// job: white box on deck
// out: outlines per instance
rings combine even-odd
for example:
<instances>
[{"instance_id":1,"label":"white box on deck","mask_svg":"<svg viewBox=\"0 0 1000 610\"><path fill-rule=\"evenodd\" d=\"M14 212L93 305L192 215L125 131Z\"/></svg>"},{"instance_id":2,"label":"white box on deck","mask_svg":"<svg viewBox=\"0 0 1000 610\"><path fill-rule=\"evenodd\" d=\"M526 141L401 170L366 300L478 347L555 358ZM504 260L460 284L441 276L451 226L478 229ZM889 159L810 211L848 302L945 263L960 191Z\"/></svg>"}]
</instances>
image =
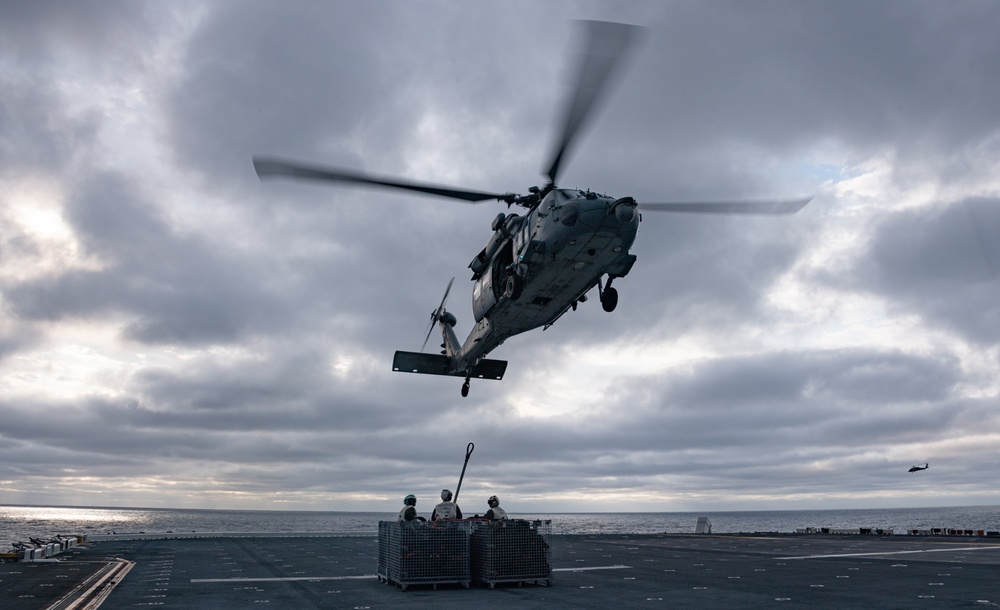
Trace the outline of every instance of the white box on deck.
<instances>
[{"instance_id":1,"label":"white box on deck","mask_svg":"<svg viewBox=\"0 0 1000 610\"><path fill-rule=\"evenodd\" d=\"M710 534L712 530L712 526L711 521L709 517L699 517L697 522L696 529L696 534Z\"/></svg>"}]
</instances>

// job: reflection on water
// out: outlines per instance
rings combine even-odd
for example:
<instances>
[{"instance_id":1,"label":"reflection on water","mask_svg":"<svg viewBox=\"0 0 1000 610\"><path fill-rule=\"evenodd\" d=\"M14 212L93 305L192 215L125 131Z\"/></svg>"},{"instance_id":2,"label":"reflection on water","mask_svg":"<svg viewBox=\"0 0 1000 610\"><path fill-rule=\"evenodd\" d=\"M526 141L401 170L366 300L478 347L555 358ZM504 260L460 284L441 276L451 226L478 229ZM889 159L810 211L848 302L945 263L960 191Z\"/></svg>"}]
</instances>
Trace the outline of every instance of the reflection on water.
<instances>
[{"instance_id":1,"label":"reflection on water","mask_svg":"<svg viewBox=\"0 0 1000 610\"><path fill-rule=\"evenodd\" d=\"M6 551L7 544L16 541L27 541L29 537L42 538L46 539L57 534L70 535L96 533L118 530L125 531L141 531L145 524L151 525L156 522L144 510L74 507L46 507L0 506L0 548Z\"/></svg>"},{"instance_id":2,"label":"reflection on water","mask_svg":"<svg viewBox=\"0 0 1000 610\"><path fill-rule=\"evenodd\" d=\"M55 507L0 507L0 515L5 520L9 519L14 521L23 520L31 520L61 522L132 522L138 518L138 514L130 511L126 512L119 509L101 508Z\"/></svg>"},{"instance_id":3,"label":"reflection on water","mask_svg":"<svg viewBox=\"0 0 1000 610\"><path fill-rule=\"evenodd\" d=\"M46 539L55 535L154 532L339 532L376 534L379 520L394 520L397 513L365 512L282 511L256 511L79 507L46 507L0 506L0 550L6 550L13 541L26 541L31 537ZM710 516L715 533L752 532L789 532L806 527L852 528L863 527L891 529L900 534L910 529L925 529L935 527L1000 531L1000 506L964 507L848 510L831 510L656 513L582 513L526 514L511 513L512 517L535 519L552 519L553 534L611 534L692 533L699 516Z\"/></svg>"},{"instance_id":4,"label":"reflection on water","mask_svg":"<svg viewBox=\"0 0 1000 610\"><path fill-rule=\"evenodd\" d=\"M13 541L27 541L29 537L48 538L57 534L63 535L152 532L351 532L376 533L378 520L395 519L397 513L362 513L307 511L253 511L133 508L0 506L0 549L5 550Z\"/></svg>"}]
</instances>

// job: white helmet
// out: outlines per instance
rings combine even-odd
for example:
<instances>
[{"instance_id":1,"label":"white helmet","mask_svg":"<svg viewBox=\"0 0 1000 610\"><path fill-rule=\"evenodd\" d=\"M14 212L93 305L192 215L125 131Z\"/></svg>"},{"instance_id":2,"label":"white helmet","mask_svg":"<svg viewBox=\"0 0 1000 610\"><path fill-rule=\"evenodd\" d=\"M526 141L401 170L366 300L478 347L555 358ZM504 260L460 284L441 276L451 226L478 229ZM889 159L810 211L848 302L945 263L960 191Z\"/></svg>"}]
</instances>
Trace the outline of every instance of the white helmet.
<instances>
[{"instance_id":1,"label":"white helmet","mask_svg":"<svg viewBox=\"0 0 1000 610\"><path fill-rule=\"evenodd\" d=\"M443 489L441 493L441 499L444 501L450 501L452 498L452 493L451 491L447 489Z\"/></svg>"},{"instance_id":2,"label":"white helmet","mask_svg":"<svg viewBox=\"0 0 1000 610\"><path fill-rule=\"evenodd\" d=\"M491 508L495 508L500 504L496 495L492 495L488 500L488 504Z\"/></svg>"}]
</instances>

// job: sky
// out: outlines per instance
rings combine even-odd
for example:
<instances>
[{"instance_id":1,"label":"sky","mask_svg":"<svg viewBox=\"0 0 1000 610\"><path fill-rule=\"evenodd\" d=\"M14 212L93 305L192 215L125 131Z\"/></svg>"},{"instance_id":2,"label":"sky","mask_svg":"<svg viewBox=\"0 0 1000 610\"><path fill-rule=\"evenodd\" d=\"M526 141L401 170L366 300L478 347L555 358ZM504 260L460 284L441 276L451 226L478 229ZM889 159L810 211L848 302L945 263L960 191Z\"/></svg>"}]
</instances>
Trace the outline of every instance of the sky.
<instances>
[{"instance_id":1,"label":"sky","mask_svg":"<svg viewBox=\"0 0 1000 610\"><path fill-rule=\"evenodd\" d=\"M1000 504L1000 78L1000 4L990 1L588 1L154 2L4 2L0 32L0 504L395 511L409 492L429 512L442 488L456 488L469 442L475 443L459 496L465 513L482 512L493 493L509 512L692 511L905 507ZM449 279L457 277L448 302L460 339L473 327L469 262L487 242L501 202L471 204L400 191L257 178L252 155L278 156L388 176L500 193L542 185L579 46L579 18L643 25L641 41L563 163L559 184L652 202L815 196L805 210L780 218L645 213L615 313L605 313L595 297L551 326L512 338L490 355L510 362L503 381L473 381L469 398L460 397L461 379L391 372L394 350L418 350Z\"/></svg>"}]
</instances>

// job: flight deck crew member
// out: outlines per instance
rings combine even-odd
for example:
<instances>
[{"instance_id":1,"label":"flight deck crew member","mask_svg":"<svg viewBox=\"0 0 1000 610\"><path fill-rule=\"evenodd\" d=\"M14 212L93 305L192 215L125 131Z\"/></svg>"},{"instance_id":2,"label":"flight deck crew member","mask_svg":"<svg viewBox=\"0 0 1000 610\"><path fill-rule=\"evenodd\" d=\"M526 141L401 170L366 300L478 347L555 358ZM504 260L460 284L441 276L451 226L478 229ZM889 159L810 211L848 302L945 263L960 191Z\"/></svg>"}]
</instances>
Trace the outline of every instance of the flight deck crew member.
<instances>
[{"instance_id":1,"label":"flight deck crew member","mask_svg":"<svg viewBox=\"0 0 1000 610\"><path fill-rule=\"evenodd\" d=\"M415 496L413 494L409 494L404 499L404 507L400 512L397 520L401 522L406 521L412 521L418 519L417 512L415 508L416 500Z\"/></svg>"},{"instance_id":2,"label":"flight deck crew member","mask_svg":"<svg viewBox=\"0 0 1000 610\"><path fill-rule=\"evenodd\" d=\"M502 520L507 519L507 513L499 505L498 497L494 495L488 499L488 504L490 508L485 515L485 519L498 520Z\"/></svg>"},{"instance_id":3,"label":"flight deck crew member","mask_svg":"<svg viewBox=\"0 0 1000 610\"><path fill-rule=\"evenodd\" d=\"M436 505L432 513L432 522L441 519L462 519L462 514L460 509L456 503L452 501L452 491L445 489L441 493L442 502Z\"/></svg>"}]
</instances>

